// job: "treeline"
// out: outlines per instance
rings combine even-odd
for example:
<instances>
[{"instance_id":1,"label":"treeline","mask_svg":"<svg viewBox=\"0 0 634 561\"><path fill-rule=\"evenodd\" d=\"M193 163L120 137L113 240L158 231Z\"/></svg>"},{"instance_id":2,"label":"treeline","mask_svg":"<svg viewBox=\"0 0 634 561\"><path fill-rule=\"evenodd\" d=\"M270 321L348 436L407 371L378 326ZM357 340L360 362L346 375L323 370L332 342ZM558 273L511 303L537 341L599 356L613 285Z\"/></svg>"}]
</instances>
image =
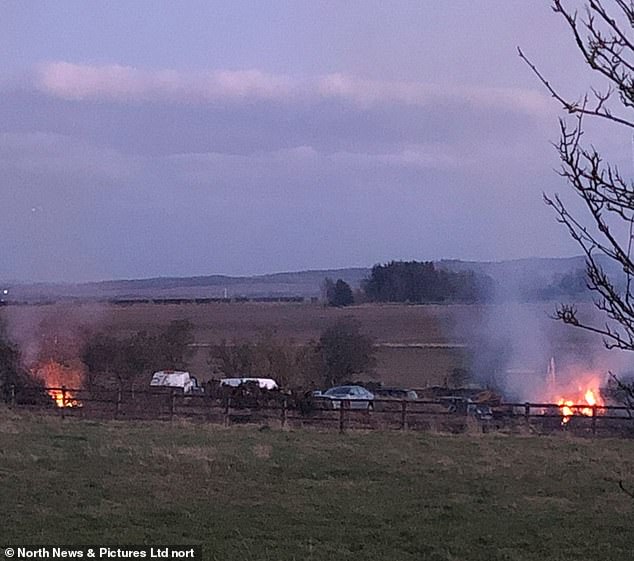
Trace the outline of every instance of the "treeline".
<instances>
[{"instance_id":1,"label":"treeline","mask_svg":"<svg viewBox=\"0 0 634 561\"><path fill-rule=\"evenodd\" d=\"M362 287L367 299L376 302L400 302L423 303L452 302L480 302L489 300L493 296L494 283L491 278L471 271L453 272L443 269L436 268L433 262L401 261L393 261L386 264L378 264L373 267L370 277L363 283Z\"/></svg>"},{"instance_id":2,"label":"treeline","mask_svg":"<svg viewBox=\"0 0 634 561\"><path fill-rule=\"evenodd\" d=\"M173 320L167 326L155 333L140 331L123 336L117 336L107 333L94 333L86 339L81 349L81 361L85 367L88 387L95 385L107 385L115 379L120 386L126 387L134 383L137 378L146 379L156 370L182 370L186 369L193 355L192 343L194 343L194 325L188 320Z\"/></svg>"},{"instance_id":3,"label":"treeline","mask_svg":"<svg viewBox=\"0 0 634 561\"><path fill-rule=\"evenodd\" d=\"M361 332L359 323L351 318L341 318L322 331L318 340L300 345L273 337L271 333L264 333L254 340L222 341L210 344L207 363L213 378L234 377L271 377L284 387L318 388L348 380L359 374L371 374L374 364L374 347L372 339ZM176 320L154 335L143 331L116 338L107 334L93 334L83 345L81 359L86 368L88 386L118 385L124 387L148 385L152 372L166 369L187 370L192 361L194 339L193 324L187 320Z\"/></svg>"},{"instance_id":4,"label":"treeline","mask_svg":"<svg viewBox=\"0 0 634 561\"><path fill-rule=\"evenodd\" d=\"M348 284L340 278L336 281L326 278L322 287L322 293L329 305L340 307L355 303L370 302L444 303L478 303L492 300L495 292L495 282L491 277L471 271L462 271L456 272L436 267L433 262L403 261L392 261L386 264L377 264L372 268L370 276L362 282L360 291L353 292Z\"/></svg>"},{"instance_id":5,"label":"treeline","mask_svg":"<svg viewBox=\"0 0 634 561\"><path fill-rule=\"evenodd\" d=\"M148 387L152 373L159 370L189 370L193 358L194 326L189 320L175 320L155 332L140 331L123 334L102 333L96 332L56 337L50 346L45 339L41 339L37 357L27 365L24 361L19 348L10 338L0 316L0 402L10 400L13 391L29 387L62 387L92 389L120 387L128 390ZM279 339L265 333L253 340L222 341L209 345L208 371L214 379L226 377L272 377L285 388L323 388L372 374L375 363L375 348L372 338L361 332L360 323L351 317L340 318L322 331L318 339L301 344Z\"/></svg>"},{"instance_id":6,"label":"treeline","mask_svg":"<svg viewBox=\"0 0 634 561\"><path fill-rule=\"evenodd\" d=\"M319 338L300 345L273 337L270 333L261 334L257 339L250 341L225 341L212 345L209 350L208 362L211 372L221 377L266 377L273 378L285 388L302 388L306 389L325 388L350 381L361 376L372 376L375 363L375 349L373 339L362 332L359 322L349 316L339 319L322 331Z\"/></svg>"}]
</instances>

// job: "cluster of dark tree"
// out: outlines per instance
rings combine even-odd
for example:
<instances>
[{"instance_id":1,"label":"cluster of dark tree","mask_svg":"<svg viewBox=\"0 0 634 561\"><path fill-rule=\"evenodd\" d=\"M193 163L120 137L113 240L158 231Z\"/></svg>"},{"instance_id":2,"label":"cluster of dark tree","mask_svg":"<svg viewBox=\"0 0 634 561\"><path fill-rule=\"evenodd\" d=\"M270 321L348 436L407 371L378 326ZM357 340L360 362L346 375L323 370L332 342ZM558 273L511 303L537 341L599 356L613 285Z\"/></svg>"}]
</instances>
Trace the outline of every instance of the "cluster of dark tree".
<instances>
[{"instance_id":1,"label":"cluster of dark tree","mask_svg":"<svg viewBox=\"0 0 634 561\"><path fill-rule=\"evenodd\" d=\"M488 276L471 271L460 271L456 272L436 267L433 262L403 261L392 261L386 264L378 264L373 267L370 276L362 284L361 290L355 294L348 283L341 279L334 281L326 277L322 286L323 296L329 306L342 307L361 302L397 302L420 303L474 303L491 301L496 287L493 279Z\"/></svg>"},{"instance_id":2,"label":"cluster of dark tree","mask_svg":"<svg viewBox=\"0 0 634 561\"><path fill-rule=\"evenodd\" d=\"M254 341L228 343L224 341L209 348L209 363L212 370L218 377L268 377L276 379L282 386L308 389L333 385L351 379L360 374L371 374L375 363L373 339L361 333L359 323L351 318L342 318L323 331L318 339L301 345L276 339L271 334L264 334ZM144 386L149 383L149 377L154 371L167 369L187 370L192 357L193 325L187 320L176 320L154 334L142 330L119 338L107 333L97 333L87 336L80 348L80 359L71 356L70 348L60 350L56 344L54 352L39 358L58 361L63 364L74 361L82 364L86 374L85 382L87 389L110 386L127 388ZM42 386L42 382L30 375L23 365L18 347L10 341L5 328L0 323L0 399L8 400L12 391L25 387Z\"/></svg>"},{"instance_id":3,"label":"cluster of dark tree","mask_svg":"<svg viewBox=\"0 0 634 561\"><path fill-rule=\"evenodd\" d=\"M403 261L393 261L386 264L378 264L373 267L369 278L363 283L362 287L368 301L380 302L439 303L462 302L469 303L489 301L493 297L494 287L494 282L490 277L476 273L472 271L454 272L436 267L433 262Z\"/></svg>"},{"instance_id":4,"label":"cluster of dark tree","mask_svg":"<svg viewBox=\"0 0 634 561\"><path fill-rule=\"evenodd\" d=\"M355 300L353 292L349 284L342 279L337 279L336 282L329 278L326 278L322 286L323 293L329 306L338 307L342 307L352 305Z\"/></svg>"},{"instance_id":5,"label":"cluster of dark tree","mask_svg":"<svg viewBox=\"0 0 634 561\"><path fill-rule=\"evenodd\" d=\"M254 341L247 341L228 343L224 341L210 347L208 362L213 372L222 377L265 377L273 378L284 387L318 388L329 387L352 379L360 374L371 374L375 364L375 350L372 338L361 332L359 323L352 318L342 318L323 330L318 340L299 345L291 341L283 341L276 339L270 334L264 334Z\"/></svg>"},{"instance_id":6,"label":"cluster of dark tree","mask_svg":"<svg viewBox=\"0 0 634 561\"><path fill-rule=\"evenodd\" d=\"M147 379L152 372L165 369L185 370L193 352L190 345L194 342L193 325L189 320L174 320L158 333L149 333L145 331L139 331L125 337L115 337L109 334L95 333L88 338L84 345L81 358L87 370L89 387L96 385L104 385L113 379L124 387L134 384L138 378Z\"/></svg>"},{"instance_id":7,"label":"cluster of dark tree","mask_svg":"<svg viewBox=\"0 0 634 561\"><path fill-rule=\"evenodd\" d=\"M359 373L370 373L374 364L374 348L372 340L360 332L359 324L351 318L343 318L324 330L318 340L302 345L277 339L267 332L253 341L221 342L210 346L208 362L213 373L219 377L252 377L273 378L284 387L318 387L335 384ZM99 384L99 380L107 381L113 379L124 386L141 379L145 381L152 372L165 369L186 370L192 355L193 325L187 320L172 321L163 331L153 334L138 332L124 338L118 338L105 334L94 334L85 344L81 359L87 367L90 384Z\"/></svg>"}]
</instances>

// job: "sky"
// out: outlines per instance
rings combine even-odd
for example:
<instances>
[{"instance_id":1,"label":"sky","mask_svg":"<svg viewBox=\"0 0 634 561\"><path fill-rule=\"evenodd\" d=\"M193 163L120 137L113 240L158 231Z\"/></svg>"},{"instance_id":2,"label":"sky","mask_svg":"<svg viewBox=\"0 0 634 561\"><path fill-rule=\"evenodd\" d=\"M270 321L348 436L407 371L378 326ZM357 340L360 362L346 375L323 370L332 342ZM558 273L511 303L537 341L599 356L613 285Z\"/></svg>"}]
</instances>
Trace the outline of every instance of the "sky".
<instances>
[{"instance_id":1,"label":"sky","mask_svg":"<svg viewBox=\"0 0 634 561\"><path fill-rule=\"evenodd\" d=\"M537 256L569 256L579 252L542 200L542 192L566 194L569 189L556 172L557 106L517 54L518 45L563 92L577 98L592 82L561 19L544 3L521 0L303 1L186 1L137 0L30 2L0 0L0 280L67 281L216 274L245 275L294 270L367 266L395 259L434 259L498 260ZM595 136L631 167L631 139L621 131L597 130Z\"/></svg>"}]
</instances>

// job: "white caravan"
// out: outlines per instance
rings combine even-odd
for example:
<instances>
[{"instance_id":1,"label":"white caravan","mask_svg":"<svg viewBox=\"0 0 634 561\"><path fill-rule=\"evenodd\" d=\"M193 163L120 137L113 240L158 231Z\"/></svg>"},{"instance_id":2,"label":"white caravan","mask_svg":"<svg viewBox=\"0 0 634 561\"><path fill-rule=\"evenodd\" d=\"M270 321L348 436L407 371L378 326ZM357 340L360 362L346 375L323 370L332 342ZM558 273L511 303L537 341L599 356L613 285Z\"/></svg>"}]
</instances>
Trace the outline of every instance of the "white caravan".
<instances>
[{"instance_id":1,"label":"white caravan","mask_svg":"<svg viewBox=\"0 0 634 561\"><path fill-rule=\"evenodd\" d=\"M165 370L161 371L158 371L153 374L150 384L152 387L175 388L182 389L184 394L198 393L202 390L198 387L197 379L188 372L182 371Z\"/></svg>"}]
</instances>

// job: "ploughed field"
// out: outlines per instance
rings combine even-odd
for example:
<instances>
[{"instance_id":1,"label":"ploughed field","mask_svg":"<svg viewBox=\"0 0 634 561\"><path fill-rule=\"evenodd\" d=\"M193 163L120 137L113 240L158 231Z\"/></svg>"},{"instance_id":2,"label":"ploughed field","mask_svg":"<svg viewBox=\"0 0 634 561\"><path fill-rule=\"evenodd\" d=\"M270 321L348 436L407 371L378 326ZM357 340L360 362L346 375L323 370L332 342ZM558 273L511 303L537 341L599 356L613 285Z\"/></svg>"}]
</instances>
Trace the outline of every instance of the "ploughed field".
<instances>
[{"instance_id":1,"label":"ploughed field","mask_svg":"<svg viewBox=\"0 0 634 561\"><path fill-rule=\"evenodd\" d=\"M433 433L353 432L341 436L335 432L262 430L252 427L222 428L190 423L144 423L76 421L26 415L0 408L0 486L3 510L0 542L8 547L23 544L203 544L205 560L387 560L552 561L576 559L621 561L632 559L631 524L634 500L619 489L618 480L634 488L634 441L624 440Z\"/></svg>"},{"instance_id":2,"label":"ploughed field","mask_svg":"<svg viewBox=\"0 0 634 561\"><path fill-rule=\"evenodd\" d=\"M340 309L309 303L218 303L199 304L137 304L126 306L102 304L58 304L46 306L9 306L0 310L28 348L34 340L70 332L80 334L84 329L125 335L135 331L159 329L176 319L189 319L194 325L197 348L189 369L203 382L209 377L208 350L204 345L211 343L252 340L265 332L273 333L277 338L300 344L319 337L322 330L341 317L352 316L359 321L364 332L374 337L378 346L376 378L388 384L409 387L420 387L443 383L455 368L469 368L478 363L483 346L490 343L507 347L515 343L536 349L547 357L536 364L520 363L515 367L546 369L550 350L544 350L547 345L559 359L563 352L583 357L584 352L595 354L602 349L601 341L582 332L562 325L549 318L556 304L525 304L512 307L467 305L387 305L369 304ZM579 305L582 311L592 311L587 305Z\"/></svg>"}]
</instances>

